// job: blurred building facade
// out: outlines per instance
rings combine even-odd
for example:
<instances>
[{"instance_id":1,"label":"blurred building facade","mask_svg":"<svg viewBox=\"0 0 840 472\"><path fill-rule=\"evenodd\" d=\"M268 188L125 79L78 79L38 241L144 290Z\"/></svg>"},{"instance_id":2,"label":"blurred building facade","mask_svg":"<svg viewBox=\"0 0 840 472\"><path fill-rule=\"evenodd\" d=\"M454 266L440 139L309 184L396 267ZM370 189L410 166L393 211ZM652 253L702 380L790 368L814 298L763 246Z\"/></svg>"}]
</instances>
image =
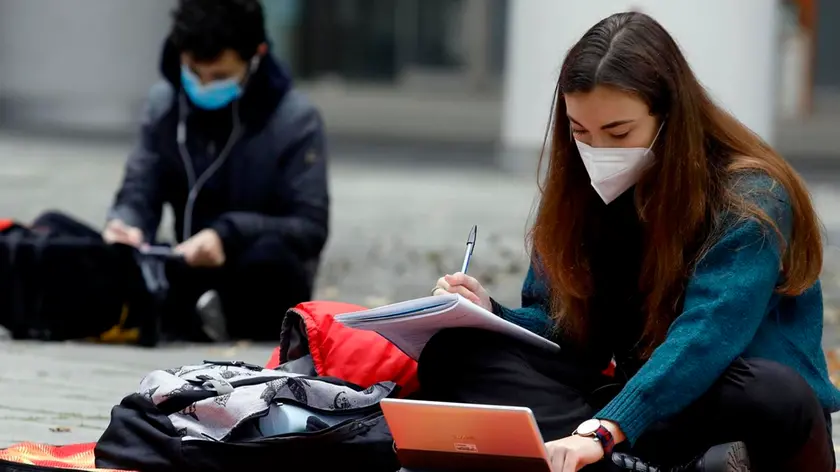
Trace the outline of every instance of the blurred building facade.
<instances>
[{"instance_id":1,"label":"blurred building facade","mask_svg":"<svg viewBox=\"0 0 840 472\"><path fill-rule=\"evenodd\" d=\"M120 131L132 127L136 123L143 97L157 76L157 57L166 31L171 0L134 1L122 0L0 0L0 120L7 125L41 129L51 129Z\"/></svg>"},{"instance_id":2,"label":"blurred building facade","mask_svg":"<svg viewBox=\"0 0 840 472\"><path fill-rule=\"evenodd\" d=\"M322 109L331 132L337 136L370 140L389 139L499 145L504 149L531 150L542 145L556 77L567 48L593 23L616 10L637 9L654 15L676 36L701 80L718 100L759 133L774 142L801 135L778 123L807 123L815 116L840 120L840 57L833 53L840 25L840 2L805 0L604 0L589 2L564 0L263 0L274 53L289 63L299 83ZM175 0L0 0L0 123L9 126L125 133L134 127L148 86L157 78L158 54Z\"/></svg>"}]
</instances>

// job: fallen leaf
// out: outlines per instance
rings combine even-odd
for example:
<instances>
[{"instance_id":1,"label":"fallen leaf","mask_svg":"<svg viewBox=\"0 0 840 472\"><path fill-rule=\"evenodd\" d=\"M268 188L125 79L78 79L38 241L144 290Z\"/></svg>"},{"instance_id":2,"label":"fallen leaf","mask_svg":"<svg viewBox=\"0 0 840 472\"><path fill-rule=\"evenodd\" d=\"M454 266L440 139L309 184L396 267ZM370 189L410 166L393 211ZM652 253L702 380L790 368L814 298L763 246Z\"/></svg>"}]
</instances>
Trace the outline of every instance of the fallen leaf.
<instances>
[{"instance_id":1,"label":"fallen leaf","mask_svg":"<svg viewBox=\"0 0 840 472\"><path fill-rule=\"evenodd\" d=\"M222 355L228 358L230 358L234 357L238 354L239 350L235 347L231 347L224 351L223 351Z\"/></svg>"},{"instance_id":2,"label":"fallen leaf","mask_svg":"<svg viewBox=\"0 0 840 472\"><path fill-rule=\"evenodd\" d=\"M210 348L205 352L211 353L218 356L226 358L231 358L237 355L239 351L236 346L224 346L222 347L216 347Z\"/></svg>"},{"instance_id":3,"label":"fallen leaf","mask_svg":"<svg viewBox=\"0 0 840 472\"><path fill-rule=\"evenodd\" d=\"M364 299L364 304L369 307L379 307L390 304L390 302L387 298L376 296L369 296Z\"/></svg>"},{"instance_id":4,"label":"fallen leaf","mask_svg":"<svg viewBox=\"0 0 840 472\"><path fill-rule=\"evenodd\" d=\"M840 356L838 356L837 350L830 350L826 352L826 358L829 375L830 379L834 385L840 388Z\"/></svg>"},{"instance_id":5,"label":"fallen leaf","mask_svg":"<svg viewBox=\"0 0 840 472\"><path fill-rule=\"evenodd\" d=\"M323 289L320 298L329 299L337 299L340 295L340 291L337 287L333 286L328 286Z\"/></svg>"},{"instance_id":6,"label":"fallen leaf","mask_svg":"<svg viewBox=\"0 0 840 472\"><path fill-rule=\"evenodd\" d=\"M826 323L832 324L836 324L840 323L840 309L833 306L826 305L824 308L824 319Z\"/></svg>"}]
</instances>

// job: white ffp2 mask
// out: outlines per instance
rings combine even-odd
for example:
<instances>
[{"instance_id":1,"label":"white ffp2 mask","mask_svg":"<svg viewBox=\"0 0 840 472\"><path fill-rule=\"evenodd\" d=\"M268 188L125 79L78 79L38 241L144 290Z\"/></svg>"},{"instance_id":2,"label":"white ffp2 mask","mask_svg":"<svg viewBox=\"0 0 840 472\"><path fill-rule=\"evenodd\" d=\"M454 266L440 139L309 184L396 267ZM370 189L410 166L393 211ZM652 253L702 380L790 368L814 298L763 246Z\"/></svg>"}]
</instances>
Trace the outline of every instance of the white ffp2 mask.
<instances>
[{"instance_id":1,"label":"white ffp2 mask","mask_svg":"<svg viewBox=\"0 0 840 472\"><path fill-rule=\"evenodd\" d=\"M590 178L592 186L605 203L609 204L638 182L642 174L653 161L654 157L652 147L662 128L661 126L649 148L594 148L582 142L575 140L579 153Z\"/></svg>"}]
</instances>

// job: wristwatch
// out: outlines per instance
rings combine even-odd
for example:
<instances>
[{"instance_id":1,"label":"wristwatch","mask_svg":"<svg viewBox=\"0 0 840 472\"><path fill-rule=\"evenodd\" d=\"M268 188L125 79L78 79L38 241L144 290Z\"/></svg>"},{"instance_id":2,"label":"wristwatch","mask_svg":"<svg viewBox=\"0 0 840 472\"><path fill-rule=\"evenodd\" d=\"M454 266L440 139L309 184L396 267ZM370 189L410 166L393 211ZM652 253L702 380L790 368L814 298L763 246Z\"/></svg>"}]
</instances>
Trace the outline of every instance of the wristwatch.
<instances>
[{"instance_id":1,"label":"wristwatch","mask_svg":"<svg viewBox=\"0 0 840 472\"><path fill-rule=\"evenodd\" d=\"M602 425L601 421L597 419L591 419L582 423L573 433L573 435L590 438L600 443L604 451L604 456L610 456L615 445L615 441L611 432L606 427Z\"/></svg>"}]
</instances>

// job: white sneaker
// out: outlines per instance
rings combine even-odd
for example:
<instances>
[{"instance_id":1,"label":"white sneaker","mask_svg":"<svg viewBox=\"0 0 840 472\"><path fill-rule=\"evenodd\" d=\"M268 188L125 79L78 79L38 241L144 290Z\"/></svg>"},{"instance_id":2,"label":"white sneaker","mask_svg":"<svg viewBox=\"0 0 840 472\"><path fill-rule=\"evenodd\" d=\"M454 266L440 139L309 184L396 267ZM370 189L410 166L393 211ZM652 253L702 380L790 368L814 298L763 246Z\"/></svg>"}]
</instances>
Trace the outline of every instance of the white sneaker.
<instances>
[{"instance_id":1,"label":"white sneaker","mask_svg":"<svg viewBox=\"0 0 840 472\"><path fill-rule=\"evenodd\" d=\"M229 336L227 330L226 320L223 312L221 300L219 295L215 290L211 290L204 293L198 300L196 306L196 310L202 324L202 331L214 342L225 342L229 340Z\"/></svg>"}]
</instances>

